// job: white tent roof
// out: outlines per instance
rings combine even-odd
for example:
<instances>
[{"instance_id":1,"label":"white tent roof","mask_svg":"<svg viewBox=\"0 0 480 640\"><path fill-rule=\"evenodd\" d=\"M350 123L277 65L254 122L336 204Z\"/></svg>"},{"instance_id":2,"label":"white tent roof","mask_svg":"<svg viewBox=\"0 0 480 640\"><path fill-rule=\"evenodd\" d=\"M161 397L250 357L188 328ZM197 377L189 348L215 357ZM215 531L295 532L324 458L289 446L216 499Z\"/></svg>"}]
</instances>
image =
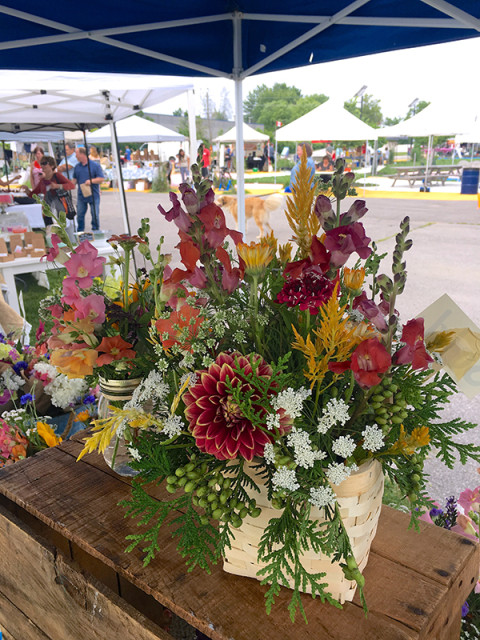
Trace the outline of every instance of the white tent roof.
<instances>
[{"instance_id":1,"label":"white tent roof","mask_svg":"<svg viewBox=\"0 0 480 640\"><path fill-rule=\"evenodd\" d=\"M135 143L155 142L174 141L185 141L185 136L154 122L138 116L133 116L120 121L116 125L118 143L136 142ZM92 143L109 143L111 140L111 134L110 125L107 125L94 132L87 134L87 142Z\"/></svg>"},{"instance_id":2,"label":"white tent roof","mask_svg":"<svg viewBox=\"0 0 480 640\"><path fill-rule=\"evenodd\" d=\"M480 144L480 121L476 123L475 129L474 127L466 133L460 134L455 136L455 144L467 143L471 143Z\"/></svg>"},{"instance_id":3,"label":"white tent roof","mask_svg":"<svg viewBox=\"0 0 480 640\"><path fill-rule=\"evenodd\" d=\"M441 136L458 134L467 132L474 128L474 112L465 105L459 104L449 104L445 103L440 104L431 104L414 116L395 125L388 127L384 127L378 130L379 136L393 138L405 136L418 137L434 135Z\"/></svg>"},{"instance_id":4,"label":"white tent roof","mask_svg":"<svg viewBox=\"0 0 480 640\"><path fill-rule=\"evenodd\" d=\"M377 131L346 110L343 106L331 100L328 100L311 111L276 131L276 137L278 141L308 141L331 140L372 140L377 139Z\"/></svg>"},{"instance_id":5,"label":"white tent roof","mask_svg":"<svg viewBox=\"0 0 480 640\"><path fill-rule=\"evenodd\" d=\"M0 87L8 87L8 90L0 90L0 130L16 132L25 130L34 131L41 127L58 130L85 129L122 119L149 106L157 104L192 89L193 85L164 86L165 79L156 77L142 78L140 83L138 77L113 74L62 74L51 72L22 72L0 71Z\"/></svg>"},{"instance_id":6,"label":"white tent roof","mask_svg":"<svg viewBox=\"0 0 480 640\"><path fill-rule=\"evenodd\" d=\"M244 122L243 123L243 142L259 142L269 140L269 136L261 133L257 131ZM214 142L227 143L235 143L237 139L236 130L236 126L225 133L213 139Z\"/></svg>"}]
</instances>

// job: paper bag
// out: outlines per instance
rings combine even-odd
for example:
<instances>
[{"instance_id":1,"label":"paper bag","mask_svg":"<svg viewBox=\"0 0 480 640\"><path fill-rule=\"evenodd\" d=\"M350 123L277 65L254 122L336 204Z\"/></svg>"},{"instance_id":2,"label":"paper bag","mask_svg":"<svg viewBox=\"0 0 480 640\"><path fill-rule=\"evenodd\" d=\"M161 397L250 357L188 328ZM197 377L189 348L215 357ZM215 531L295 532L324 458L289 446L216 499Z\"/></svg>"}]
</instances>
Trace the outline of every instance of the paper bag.
<instances>
[{"instance_id":1,"label":"paper bag","mask_svg":"<svg viewBox=\"0 0 480 640\"><path fill-rule=\"evenodd\" d=\"M14 259L19 258L26 257L27 253L25 249L23 244L23 240L21 236L15 236L11 235L9 240L10 244L10 249Z\"/></svg>"},{"instance_id":2,"label":"paper bag","mask_svg":"<svg viewBox=\"0 0 480 640\"><path fill-rule=\"evenodd\" d=\"M14 257L8 250L7 245L4 239L0 237L0 262L7 262L11 261L15 258Z\"/></svg>"},{"instance_id":3,"label":"paper bag","mask_svg":"<svg viewBox=\"0 0 480 640\"><path fill-rule=\"evenodd\" d=\"M24 241L26 250L28 255L32 257L41 257L46 254L46 250L44 237L42 233L26 232L24 235Z\"/></svg>"},{"instance_id":4,"label":"paper bag","mask_svg":"<svg viewBox=\"0 0 480 640\"><path fill-rule=\"evenodd\" d=\"M80 184L80 187L83 197L86 198L90 197L92 195L92 191L91 186L84 183Z\"/></svg>"}]
</instances>

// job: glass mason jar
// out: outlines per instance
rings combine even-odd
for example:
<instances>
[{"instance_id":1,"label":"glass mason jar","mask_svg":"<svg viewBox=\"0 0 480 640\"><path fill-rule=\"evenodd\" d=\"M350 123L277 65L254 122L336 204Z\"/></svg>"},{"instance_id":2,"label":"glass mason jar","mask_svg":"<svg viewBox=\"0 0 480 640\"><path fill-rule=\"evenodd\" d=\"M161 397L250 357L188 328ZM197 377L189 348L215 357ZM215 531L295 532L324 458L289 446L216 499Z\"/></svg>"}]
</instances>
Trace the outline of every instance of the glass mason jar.
<instances>
[{"instance_id":1,"label":"glass mason jar","mask_svg":"<svg viewBox=\"0 0 480 640\"><path fill-rule=\"evenodd\" d=\"M106 380L101 377L99 381L100 395L98 406L98 418L106 418L112 415L111 407L122 408L132 397L135 390L143 380L140 378L136 378L124 380ZM135 477L139 472L131 468L130 464L131 460L131 456L128 450L129 442L126 442L125 436L129 436L132 432L127 428L126 432L119 436L115 434L104 452L104 458L108 466L119 475L127 477Z\"/></svg>"}]
</instances>

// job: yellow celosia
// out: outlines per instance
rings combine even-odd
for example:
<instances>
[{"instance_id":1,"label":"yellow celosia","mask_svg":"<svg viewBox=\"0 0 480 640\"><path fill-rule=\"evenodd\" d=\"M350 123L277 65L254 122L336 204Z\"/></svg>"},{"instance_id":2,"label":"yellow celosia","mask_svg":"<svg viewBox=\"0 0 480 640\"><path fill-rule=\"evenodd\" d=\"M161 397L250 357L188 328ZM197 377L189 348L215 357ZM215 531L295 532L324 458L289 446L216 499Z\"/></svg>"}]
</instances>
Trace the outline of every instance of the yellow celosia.
<instances>
[{"instance_id":1,"label":"yellow celosia","mask_svg":"<svg viewBox=\"0 0 480 640\"><path fill-rule=\"evenodd\" d=\"M293 246L290 242L287 242L287 243L283 245L279 245L278 249L279 253L279 258L281 263L284 264L291 261L292 260L292 256Z\"/></svg>"},{"instance_id":2,"label":"yellow celosia","mask_svg":"<svg viewBox=\"0 0 480 640\"><path fill-rule=\"evenodd\" d=\"M300 259L306 258L310 252L312 236L316 235L320 228L320 223L314 211L313 204L315 193L311 171L307 166L307 158L306 153L303 153L299 169L296 174L295 185L292 191L292 196L287 198L286 209L286 217L289 225L294 233L294 239L298 245Z\"/></svg>"},{"instance_id":3,"label":"yellow celosia","mask_svg":"<svg viewBox=\"0 0 480 640\"><path fill-rule=\"evenodd\" d=\"M304 340L293 326L296 340L291 347L300 351L307 357L307 369L304 373L305 377L311 381L311 388L316 384L321 384L328 370L328 362L341 362L347 359L356 346L366 338L357 333L356 326L352 326L348 318L344 315L346 306L340 306L337 295L338 287L338 282L331 297L327 303L320 308L320 325L318 329L313 330L314 342L310 334Z\"/></svg>"},{"instance_id":4,"label":"yellow celosia","mask_svg":"<svg viewBox=\"0 0 480 640\"><path fill-rule=\"evenodd\" d=\"M412 430L411 434L407 435L403 425L401 425L399 438L386 453L389 455L413 455L416 449L428 445L430 441L429 428L424 426L415 428Z\"/></svg>"},{"instance_id":5,"label":"yellow celosia","mask_svg":"<svg viewBox=\"0 0 480 640\"><path fill-rule=\"evenodd\" d=\"M455 331L440 331L432 334L426 337L425 341L425 345L428 351L441 353L451 342L455 335Z\"/></svg>"},{"instance_id":6,"label":"yellow celosia","mask_svg":"<svg viewBox=\"0 0 480 640\"><path fill-rule=\"evenodd\" d=\"M55 435L55 434L51 426L47 423L38 421L36 425L38 435L42 438L48 447L53 447L57 445L62 442L62 438Z\"/></svg>"},{"instance_id":7,"label":"yellow celosia","mask_svg":"<svg viewBox=\"0 0 480 640\"><path fill-rule=\"evenodd\" d=\"M94 420L92 424L93 435L85 440L85 445L77 460L79 460L86 454L97 450L101 453L103 453L117 431L126 421L132 429L145 429L153 426L159 430L163 429L164 423L151 414L135 409L119 409L111 406L112 415L106 418Z\"/></svg>"},{"instance_id":8,"label":"yellow celosia","mask_svg":"<svg viewBox=\"0 0 480 640\"><path fill-rule=\"evenodd\" d=\"M264 238L261 241L256 243L252 242L248 245L244 243L237 244L237 249L238 255L242 258L245 263L245 273L253 277L258 277L264 273L265 269L272 260L274 256L274 252L268 242Z\"/></svg>"}]
</instances>

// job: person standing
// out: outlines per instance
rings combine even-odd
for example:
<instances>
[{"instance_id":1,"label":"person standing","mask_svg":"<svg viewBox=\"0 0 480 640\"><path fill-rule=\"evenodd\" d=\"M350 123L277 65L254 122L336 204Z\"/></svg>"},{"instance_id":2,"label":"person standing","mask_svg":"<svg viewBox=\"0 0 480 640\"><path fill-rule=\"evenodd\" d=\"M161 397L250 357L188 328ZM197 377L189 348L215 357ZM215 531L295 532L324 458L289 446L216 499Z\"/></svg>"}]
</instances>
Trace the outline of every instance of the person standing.
<instances>
[{"instance_id":1,"label":"person standing","mask_svg":"<svg viewBox=\"0 0 480 640\"><path fill-rule=\"evenodd\" d=\"M273 171L273 169L275 165L275 150L272 142L270 141L269 140L268 148L268 152L269 160Z\"/></svg>"},{"instance_id":2,"label":"person standing","mask_svg":"<svg viewBox=\"0 0 480 640\"><path fill-rule=\"evenodd\" d=\"M186 183L188 178L189 172L189 159L186 155L184 150L180 149L177 155L178 161L178 167L180 171L181 177L181 183Z\"/></svg>"},{"instance_id":3,"label":"person standing","mask_svg":"<svg viewBox=\"0 0 480 640\"><path fill-rule=\"evenodd\" d=\"M209 170L211 162L210 157L211 159L211 153L209 147L205 146L203 147L202 162L203 166L202 167L202 175L204 178L208 178L209 174Z\"/></svg>"},{"instance_id":4,"label":"person standing","mask_svg":"<svg viewBox=\"0 0 480 640\"><path fill-rule=\"evenodd\" d=\"M298 161L291 171L290 189L295 187L297 174L299 170L303 153L305 152L307 159L307 167L310 171L312 178L315 173L315 165L314 161L312 157L312 147L310 143L306 142L301 142L297 147L297 153Z\"/></svg>"},{"instance_id":5,"label":"person standing","mask_svg":"<svg viewBox=\"0 0 480 640\"><path fill-rule=\"evenodd\" d=\"M75 152L75 144L72 142L65 142L65 151L66 155L61 161L57 169L63 176L65 178L69 180L73 179L73 172L74 168L78 162ZM72 193L72 200L75 207L77 209L77 196L75 188Z\"/></svg>"},{"instance_id":6,"label":"person standing","mask_svg":"<svg viewBox=\"0 0 480 640\"><path fill-rule=\"evenodd\" d=\"M131 158L131 150L127 144L127 146L125 150L125 160L126 162L130 162Z\"/></svg>"},{"instance_id":7,"label":"person standing","mask_svg":"<svg viewBox=\"0 0 480 640\"><path fill-rule=\"evenodd\" d=\"M30 180L31 188L35 189L39 183L42 177L43 173L41 167L41 162L45 155L43 147L38 146L33 150L34 159L30 166Z\"/></svg>"},{"instance_id":8,"label":"person standing","mask_svg":"<svg viewBox=\"0 0 480 640\"><path fill-rule=\"evenodd\" d=\"M230 171L232 167L232 152L231 148L228 144L225 150L225 156L224 154L225 164L226 168Z\"/></svg>"},{"instance_id":9,"label":"person standing","mask_svg":"<svg viewBox=\"0 0 480 640\"><path fill-rule=\"evenodd\" d=\"M49 156L44 156L41 161L42 176L36 187L32 190L26 189L26 193L30 197L33 195L44 195L45 201L57 215L61 211L67 212L65 208L65 204L60 201L55 192L60 189L68 191L74 190L75 186L73 181L63 176L56 168L56 163L54 158ZM52 218L44 215L45 226L50 226L53 222Z\"/></svg>"},{"instance_id":10,"label":"person standing","mask_svg":"<svg viewBox=\"0 0 480 640\"><path fill-rule=\"evenodd\" d=\"M76 148L76 155L78 162L75 167L73 177L75 182L79 187L78 192L77 219L78 231L82 233L85 229L85 216L89 204L92 218L92 231L99 230L100 184L104 181L105 177L102 169L99 163L88 159L86 149L82 147Z\"/></svg>"}]
</instances>

